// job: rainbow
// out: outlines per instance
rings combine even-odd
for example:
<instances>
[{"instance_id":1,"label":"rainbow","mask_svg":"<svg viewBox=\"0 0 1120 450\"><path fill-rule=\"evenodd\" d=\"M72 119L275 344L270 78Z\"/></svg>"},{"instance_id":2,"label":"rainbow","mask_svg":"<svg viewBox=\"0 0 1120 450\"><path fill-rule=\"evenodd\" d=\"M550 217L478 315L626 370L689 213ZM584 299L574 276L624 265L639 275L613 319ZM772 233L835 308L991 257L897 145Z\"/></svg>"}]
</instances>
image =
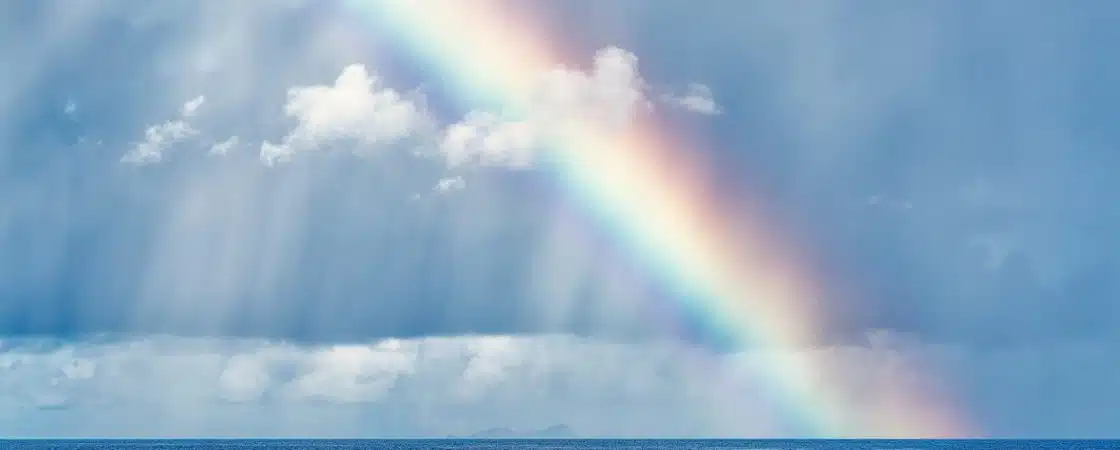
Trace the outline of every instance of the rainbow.
<instances>
[{"instance_id":1,"label":"rainbow","mask_svg":"<svg viewBox=\"0 0 1120 450\"><path fill-rule=\"evenodd\" d=\"M640 121L622 133L607 133L585 125L548 149L548 162L563 186L638 257L684 303L679 306L704 319L705 324L744 348L789 350L765 363L764 376L789 413L809 428L814 437L942 437L968 434L962 416L941 397L891 380L879 389L891 397L890 405L858 406L843 395L843 383L829 378L827 362L811 349L822 343L821 331L826 323L816 303L820 290L813 278L798 267L790 249L779 244L778 233L766 230L761 222L705 201L706 176L689 145L651 122ZM551 39L504 3L485 0L349 0L347 4L390 32L417 57L441 70L447 83L464 104L493 106L508 111L522 111L529 107L529 93L541 74L570 62Z\"/></svg>"}]
</instances>

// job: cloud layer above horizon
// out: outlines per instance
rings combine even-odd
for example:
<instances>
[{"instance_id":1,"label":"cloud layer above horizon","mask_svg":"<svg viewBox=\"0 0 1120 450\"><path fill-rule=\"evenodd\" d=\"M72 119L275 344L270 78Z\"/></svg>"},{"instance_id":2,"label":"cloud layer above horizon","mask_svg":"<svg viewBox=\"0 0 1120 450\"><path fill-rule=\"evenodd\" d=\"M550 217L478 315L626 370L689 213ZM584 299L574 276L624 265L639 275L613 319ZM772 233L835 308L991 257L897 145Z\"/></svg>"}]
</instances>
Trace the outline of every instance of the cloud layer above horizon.
<instances>
[{"instance_id":1,"label":"cloud layer above horizon","mask_svg":"<svg viewBox=\"0 0 1120 450\"><path fill-rule=\"evenodd\" d=\"M623 131L637 117L650 117L697 147L683 149L710 163L713 194L731 213L747 202L767 213L811 260L827 292L834 341L806 351L829 356L853 400L890 403L890 394L874 389L900 360L928 368L929 381L957 394L983 430L1000 435L1120 435L1114 387L1117 307L1120 210L1107 194L1115 189L1119 65L1109 58L1114 4L1088 1L1078 8L1032 1L819 2L811 11L782 1L747 1L696 8L694 2L576 1L527 7L573 59L540 76L525 112L456 103L442 74L414 59L390 33L364 22L339 2L85 0L76 2L16 0L0 27L0 207L0 435L401 435L470 433L488 427L538 428L564 422L587 434L786 435L804 432L751 373L749 350L721 348L636 259L624 252L550 176L540 146L581 121Z\"/></svg>"}]
</instances>

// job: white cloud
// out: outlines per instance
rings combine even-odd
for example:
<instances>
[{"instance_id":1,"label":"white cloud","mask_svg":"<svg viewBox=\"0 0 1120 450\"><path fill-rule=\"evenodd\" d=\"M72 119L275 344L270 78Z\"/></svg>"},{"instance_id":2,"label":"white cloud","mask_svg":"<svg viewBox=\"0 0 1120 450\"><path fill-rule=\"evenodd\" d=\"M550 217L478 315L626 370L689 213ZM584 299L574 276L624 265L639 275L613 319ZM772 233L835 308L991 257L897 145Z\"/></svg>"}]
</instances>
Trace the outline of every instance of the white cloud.
<instances>
[{"instance_id":1,"label":"white cloud","mask_svg":"<svg viewBox=\"0 0 1120 450\"><path fill-rule=\"evenodd\" d=\"M387 340L371 345L341 345L313 351L306 357L309 371L291 382L290 393L298 398L320 399L338 403L362 403L380 400L394 384L398 377L413 372L417 357L415 346L406 346L395 340Z\"/></svg>"},{"instance_id":2,"label":"white cloud","mask_svg":"<svg viewBox=\"0 0 1120 450\"><path fill-rule=\"evenodd\" d=\"M427 118L422 109L393 89L381 87L378 77L368 71L364 65L354 64L346 67L331 85L298 86L288 90L285 114L297 120L298 124L278 145L267 141L262 144L260 158L269 165L289 160L295 152L311 150L339 141L356 141L367 146L372 146L394 142L413 134L426 124Z\"/></svg>"},{"instance_id":3,"label":"white cloud","mask_svg":"<svg viewBox=\"0 0 1120 450\"><path fill-rule=\"evenodd\" d=\"M448 126L445 131L441 147L449 166L454 167L474 163L491 166L501 166L513 168L521 168L529 166L532 161L532 152L538 143L538 131L535 125L525 121L505 122L492 113L474 112L465 117L463 121Z\"/></svg>"},{"instance_id":4,"label":"white cloud","mask_svg":"<svg viewBox=\"0 0 1120 450\"><path fill-rule=\"evenodd\" d=\"M593 71L587 73L561 68L555 69L542 77L532 95L534 102L534 113L539 120L554 125L562 125L571 122L590 123L594 126L611 129L626 126L640 106L649 105L644 94L646 86L638 71L638 58L630 52L614 47L607 47L595 53Z\"/></svg>"},{"instance_id":5,"label":"white cloud","mask_svg":"<svg viewBox=\"0 0 1120 450\"><path fill-rule=\"evenodd\" d=\"M911 210L916 206L913 202L909 200L889 197L882 195L875 194L867 197L864 201L869 207L884 208L894 210Z\"/></svg>"},{"instance_id":6,"label":"white cloud","mask_svg":"<svg viewBox=\"0 0 1120 450\"><path fill-rule=\"evenodd\" d=\"M167 121L161 124L149 126L145 131L143 141L136 143L132 149L121 158L121 162L139 165L151 164L160 162L165 158L164 153L176 144L199 134L198 130L193 127L187 120L193 116L204 101L204 97L200 96L186 102L182 107L179 118Z\"/></svg>"},{"instance_id":7,"label":"white cloud","mask_svg":"<svg viewBox=\"0 0 1120 450\"><path fill-rule=\"evenodd\" d=\"M466 185L465 180L460 176L457 176L440 179L434 188L435 191L440 192L446 192L464 189Z\"/></svg>"},{"instance_id":8,"label":"white cloud","mask_svg":"<svg viewBox=\"0 0 1120 450\"><path fill-rule=\"evenodd\" d=\"M121 162L142 165L161 162L164 157L164 152L177 143L198 134L197 130L188 123L182 120L172 120L161 124L148 127L145 131L144 140L136 144L132 150L122 157Z\"/></svg>"},{"instance_id":9,"label":"white cloud","mask_svg":"<svg viewBox=\"0 0 1120 450\"><path fill-rule=\"evenodd\" d=\"M200 95L186 102L182 107L181 111L181 115L186 118L192 117L196 115L199 109L205 101L205 96Z\"/></svg>"},{"instance_id":10,"label":"white cloud","mask_svg":"<svg viewBox=\"0 0 1120 450\"><path fill-rule=\"evenodd\" d=\"M482 336L466 342L465 349L468 355L468 361L462 373L462 378L459 385L458 394L469 399L478 398L489 389L500 385L509 374L509 371L518 365L523 351L521 343L508 336Z\"/></svg>"},{"instance_id":11,"label":"white cloud","mask_svg":"<svg viewBox=\"0 0 1120 450\"><path fill-rule=\"evenodd\" d=\"M764 371L781 358L810 358L828 362L832 382L846 389L839 398L868 419L894 411L896 393L881 381L906 376L897 369L903 360L938 358L925 346L905 344L891 335L874 336L868 345L796 351L787 354L751 353L712 356L668 341L626 343L564 335L472 336L389 339L361 344L310 346L255 340L226 340L153 337L121 341L54 344L38 341L6 342L0 354L0 419L0 434L42 419L29 410L64 408L80 424L92 420L125 434L148 434L159 428L166 436L187 433L214 435L217 430L240 430L269 435L439 435L467 433L496 426L530 430L564 422L586 435L782 435L784 428L772 422L780 405L771 402L774 386L758 384ZM318 419L362 410L354 422ZM395 428L370 428L370 418L392 419ZM231 403L238 405L237 415L227 413ZM54 436L68 431L52 429Z\"/></svg>"},{"instance_id":12,"label":"white cloud","mask_svg":"<svg viewBox=\"0 0 1120 450\"><path fill-rule=\"evenodd\" d=\"M662 100L670 104L684 109L693 112L706 115L717 115L721 113L721 109L714 99L710 88L703 84L693 83L688 85L684 93L679 95L671 94L663 94Z\"/></svg>"},{"instance_id":13,"label":"white cloud","mask_svg":"<svg viewBox=\"0 0 1120 450\"><path fill-rule=\"evenodd\" d=\"M76 102L73 100L69 100L65 105L63 111L67 116L74 116L77 112L78 107Z\"/></svg>"},{"instance_id":14,"label":"white cloud","mask_svg":"<svg viewBox=\"0 0 1120 450\"><path fill-rule=\"evenodd\" d=\"M220 396L225 399L232 402L246 402L258 400L273 380L268 370L267 361L255 354L240 354L229 358L224 369L220 373L218 380Z\"/></svg>"},{"instance_id":15,"label":"white cloud","mask_svg":"<svg viewBox=\"0 0 1120 450\"><path fill-rule=\"evenodd\" d=\"M224 156L235 147L239 145L239 136L233 136L225 140L214 144L210 147L209 153L213 155Z\"/></svg>"},{"instance_id":16,"label":"white cloud","mask_svg":"<svg viewBox=\"0 0 1120 450\"><path fill-rule=\"evenodd\" d=\"M602 130L615 131L628 126L638 111L650 105L645 96L646 84L638 72L636 56L620 48L608 47L597 52L590 73L560 67L542 74L528 95L529 106L523 117L513 119L493 112L477 111L469 113L463 120L446 128L442 140L441 149L451 167L472 164L518 168L533 164L533 154L544 141L565 133L573 126L598 128Z\"/></svg>"},{"instance_id":17,"label":"white cloud","mask_svg":"<svg viewBox=\"0 0 1120 450\"><path fill-rule=\"evenodd\" d=\"M96 372L96 364L90 360L79 358L77 358L62 367L61 370L66 377L70 379L82 380L92 378Z\"/></svg>"},{"instance_id":18,"label":"white cloud","mask_svg":"<svg viewBox=\"0 0 1120 450\"><path fill-rule=\"evenodd\" d=\"M291 157L294 152L290 146L273 144L270 142L266 141L262 143L260 153L260 159L267 165L271 166L278 163L284 163L290 161Z\"/></svg>"}]
</instances>

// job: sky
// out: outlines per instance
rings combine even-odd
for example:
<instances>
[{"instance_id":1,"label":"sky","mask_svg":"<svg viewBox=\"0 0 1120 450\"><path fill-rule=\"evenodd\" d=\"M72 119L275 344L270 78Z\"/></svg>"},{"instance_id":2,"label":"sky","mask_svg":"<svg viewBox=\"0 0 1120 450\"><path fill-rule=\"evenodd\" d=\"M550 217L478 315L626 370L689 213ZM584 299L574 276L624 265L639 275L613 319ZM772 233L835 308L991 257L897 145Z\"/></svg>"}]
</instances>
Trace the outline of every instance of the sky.
<instances>
[{"instance_id":1,"label":"sky","mask_svg":"<svg viewBox=\"0 0 1120 450\"><path fill-rule=\"evenodd\" d=\"M976 435L1007 437L1120 437L1120 338L1113 325L1120 317L1119 208L1114 201L1120 67L1112 56L1120 5L1110 1L946 0L508 1L502 4L550 39L566 58L522 122L456 96L452 74L417 56L395 30L359 12L356 1L11 0L0 18L0 226L0 436L260 436L383 437L456 435L494 427L537 429L564 423L586 436L812 436L812 404L799 414L783 410L776 386L756 374L763 352L786 352L826 359L852 415L873 409L904 366L918 369ZM829 330L814 348L776 349L729 346L683 310L679 299L554 174L538 138L564 119L626 126L646 115L689 146L674 149L705 166L711 199L726 213L759 213L812 270Z\"/></svg>"}]
</instances>

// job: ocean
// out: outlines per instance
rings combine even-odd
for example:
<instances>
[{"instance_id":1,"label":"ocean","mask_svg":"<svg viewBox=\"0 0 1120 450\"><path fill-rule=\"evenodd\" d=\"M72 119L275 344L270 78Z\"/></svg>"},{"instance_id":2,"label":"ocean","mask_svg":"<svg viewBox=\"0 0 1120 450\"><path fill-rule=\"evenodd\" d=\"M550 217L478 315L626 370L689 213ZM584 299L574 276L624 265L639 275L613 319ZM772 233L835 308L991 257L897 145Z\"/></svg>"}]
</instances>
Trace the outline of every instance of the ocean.
<instances>
[{"instance_id":1,"label":"ocean","mask_svg":"<svg viewBox=\"0 0 1120 450\"><path fill-rule=\"evenodd\" d=\"M157 449L164 450L187 449L216 449L231 450L254 449L330 449L409 450L432 449L463 450L478 449L531 449L535 450L556 449L590 450L601 449L651 449L655 450L688 449L821 450L861 449L872 450L972 449L981 450L998 449L1045 450L1120 449L1120 440L739 440L693 439L543 439L522 440L516 439L492 440L470 439L363 440L145 440L39 440L0 440L0 449L37 450L76 450Z\"/></svg>"}]
</instances>

